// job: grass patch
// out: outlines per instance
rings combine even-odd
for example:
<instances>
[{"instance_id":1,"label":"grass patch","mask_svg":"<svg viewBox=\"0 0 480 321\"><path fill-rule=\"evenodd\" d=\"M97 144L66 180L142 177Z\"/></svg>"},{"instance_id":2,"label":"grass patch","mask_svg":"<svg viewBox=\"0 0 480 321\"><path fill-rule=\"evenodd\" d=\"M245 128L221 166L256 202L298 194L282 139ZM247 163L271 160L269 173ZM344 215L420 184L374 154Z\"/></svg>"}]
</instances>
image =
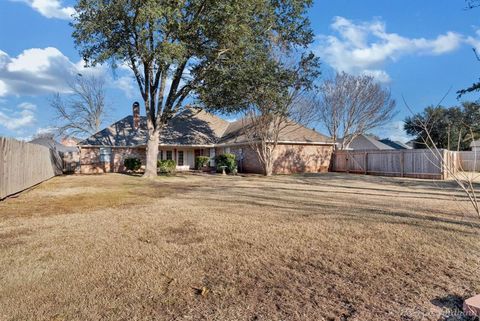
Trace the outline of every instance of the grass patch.
<instances>
[{"instance_id":1,"label":"grass patch","mask_svg":"<svg viewBox=\"0 0 480 321\"><path fill-rule=\"evenodd\" d=\"M152 180L126 175L78 176L58 177L0 204L0 320L334 320L469 320L461 317L448 318L441 313L459 309L464 298L480 292L480 251L478 219L462 213L466 202L459 193L455 202L451 195L457 193L451 183L340 174L276 176L270 178L221 176L183 175Z\"/></svg>"}]
</instances>

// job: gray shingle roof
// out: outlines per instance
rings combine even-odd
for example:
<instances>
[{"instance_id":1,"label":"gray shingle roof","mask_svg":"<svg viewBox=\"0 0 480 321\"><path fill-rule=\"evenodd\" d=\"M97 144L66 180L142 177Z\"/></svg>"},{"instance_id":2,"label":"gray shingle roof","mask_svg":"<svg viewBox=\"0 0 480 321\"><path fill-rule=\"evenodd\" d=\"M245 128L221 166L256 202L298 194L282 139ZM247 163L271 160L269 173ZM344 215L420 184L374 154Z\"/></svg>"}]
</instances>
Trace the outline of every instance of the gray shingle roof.
<instances>
[{"instance_id":1,"label":"gray shingle roof","mask_svg":"<svg viewBox=\"0 0 480 321\"><path fill-rule=\"evenodd\" d=\"M160 134L160 144L177 145L202 145L221 144L242 143L247 141L243 133L243 121L228 122L214 115L202 110L193 108L188 108L183 111L171 119ZM133 130L133 116L127 116L92 136L81 142L79 145L129 146L145 145L147 134L146 117L141 117L138 130ZM285 129L280 136L280 141L317 142L332 142L329 138L305 127L296 124Z\"/></svg>"},{"instance_id":2,"label":"gray shingle roof","mask_svg":"<svg viewBox=\"0 0 480 321\"><path fill-rule=\"evenodd\" d=\"M380 142L389 146L395 149L411 149L411 147L399 141L394 141L387 138L388 139L383 139L379 140Z\"/></svg>"},{"instance_id":3,"label":"gray shingle roof","mask_svg":"<svg viewBox=\"0 0 480 321\"><path fill-rule=\"evenodd\" d=\"M41 137L31 140L29 143L40 145L44 146L62 153L73 152L77 152L79 148L70 146L66 146L58 142L52 138L45 137Z\"/></svg>"},{"instance_id":4,"label":"gray shingle roof","mask_svg":"<svg viewBox=\"0 0 480 321\"><path fill-rule=\"evenodd\" d=\"M332 143L331 139L313 130L290 121L290 124L284 127L280 132L279 141L288 142ZM230 123L222 138L220 139L219 143L225 144L242 143L247 142L248 140L244 132L244 126L248 126L248 122L245 119L241 119L234 122Z\"/></svg>"},{"instance_id":5,"label":"gray shingle roof","mask_svg":"<svg viewBox=\"0 0 480 321\"><path fill-rule=\"evenodd\" d=\"M350 144L348 149L353 150L391 150L395 148L393 148L381 142L374 137L370 135L366 134L362 134L353 139L353 140ZM342 139L340 139L339 142L342 142Z\"/></svg>"}]
</instances>

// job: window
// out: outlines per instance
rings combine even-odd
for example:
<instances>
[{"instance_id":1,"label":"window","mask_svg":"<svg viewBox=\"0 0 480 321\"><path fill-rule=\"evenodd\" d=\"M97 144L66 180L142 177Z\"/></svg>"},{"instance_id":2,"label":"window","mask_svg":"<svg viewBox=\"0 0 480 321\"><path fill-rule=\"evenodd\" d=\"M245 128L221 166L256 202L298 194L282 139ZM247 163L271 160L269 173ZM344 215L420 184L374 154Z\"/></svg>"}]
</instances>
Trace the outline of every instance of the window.
<instances>
[{"instance_id":1,"label":"window","mask_svg":"<svg viewBox=\"0 0 480 321\"><path fill-rule=\"evenodd\" d=\"M178 151L178 164L179 166L183 166L184 164L184 151Z\"/></svg>"},{"instance_id":2,"label":"window","mask_svg":"<svg viewBox=\"0 0 480 321\"><path fill-rule=\"evenodd\" d=\"M159 152L158 156L160 160L163 160L163 151L161 150L159 150Z\"/></svg>"},{"instance_id":3,"label":"window","mask_svg":"<svg viewBox=\"0 0 480 321\"><path fill-rule=\"evenodd\" d=\"M111 148L100 148L100 162L110 162L111 160Z\"/></svg>"},{"instance_id":4,"label":"window","mask_svg":"<svg viewBox=\"0 0 480 321\"><path fill-rule=\"evenodd\" d=\"M225 147L224 150L225 153L230 153L230 147Z\"/></svg>"},{"instance_id":5,"label":"window","mask_svg":"<svg viewBox=\"0 0 480 321\"><path fill-rule=\"evenodd\" d=\"M194 150L195 158L199 156L203 156L204 154L204 150L202 149L196 149Z\"/></svg>"},{"instance_id":6,"label":"window","mask_svg":"<svg viewBox=\"0 0 480 321\"><path fill-rule=\"evenodd\" d=\"M172 151L170 150L171 151L166 151L166 158L167 160L171 160L173 159L172 155Z\"/></svg>"}]
</instances>

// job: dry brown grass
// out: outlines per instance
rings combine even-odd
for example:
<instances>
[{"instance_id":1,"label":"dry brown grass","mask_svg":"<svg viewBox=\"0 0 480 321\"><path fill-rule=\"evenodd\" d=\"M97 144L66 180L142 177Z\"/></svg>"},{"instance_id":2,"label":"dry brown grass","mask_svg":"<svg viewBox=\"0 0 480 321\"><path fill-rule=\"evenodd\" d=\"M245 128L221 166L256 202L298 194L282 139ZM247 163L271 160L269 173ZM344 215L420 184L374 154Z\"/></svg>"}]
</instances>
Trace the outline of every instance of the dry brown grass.
<instances>
[{"instance_id":1,"label":"dry brown grass","mask_svg":"<svg viewBox=\"0 0 480 321\"><path fill-rule=\"evenodd\" d=\"M114 174L100 176L76 176L55 178L26 193L0 203L0 320L347 320L443 320L440 312L460 307L462 299L480 291L479 269L480 263L479 222L463 215L457 202L452 199L453 183L339 174L262 177L180 176L153 180ZM463 319L452 315L449 320ZM209 290L201 296L202 288Z\"/></svg>"}]
</instances>

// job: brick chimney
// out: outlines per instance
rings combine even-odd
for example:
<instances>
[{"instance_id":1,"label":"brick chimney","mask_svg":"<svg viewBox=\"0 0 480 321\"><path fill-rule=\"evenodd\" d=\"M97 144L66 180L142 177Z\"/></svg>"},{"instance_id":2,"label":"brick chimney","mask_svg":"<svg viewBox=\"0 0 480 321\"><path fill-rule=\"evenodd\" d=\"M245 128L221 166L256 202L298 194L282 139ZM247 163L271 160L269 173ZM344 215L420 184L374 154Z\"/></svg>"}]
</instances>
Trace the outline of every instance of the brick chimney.
<instances>
[{"instance_id":1,"label":"brick chimney","mask_svg":"<svg viewBox=\"0 0 480 321\"><path fill-rule=\"evenodd\" d=\"M138 102L134 102L132 108L133 106L133 129L136 130L138 129L140 120L140 105Z\"/></svg>"}]
</instances>

